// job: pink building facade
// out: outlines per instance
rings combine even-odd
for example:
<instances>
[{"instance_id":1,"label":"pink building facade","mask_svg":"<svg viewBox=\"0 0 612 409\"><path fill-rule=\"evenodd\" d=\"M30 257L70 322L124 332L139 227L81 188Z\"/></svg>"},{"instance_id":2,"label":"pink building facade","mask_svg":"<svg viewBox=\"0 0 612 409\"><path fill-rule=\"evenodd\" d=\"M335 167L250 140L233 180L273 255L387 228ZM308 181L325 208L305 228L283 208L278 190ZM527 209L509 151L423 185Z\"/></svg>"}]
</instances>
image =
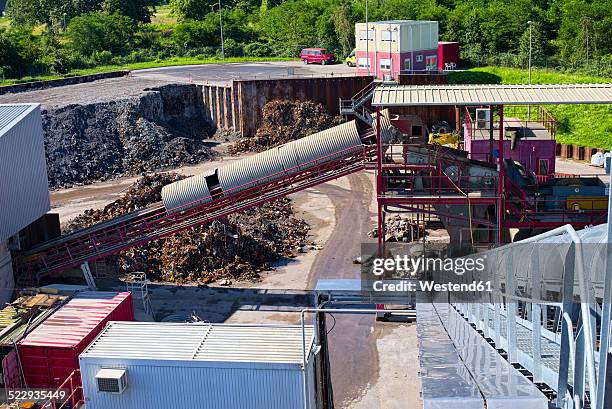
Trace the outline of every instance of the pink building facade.
<instances>
[{"instance_id":1,"label":"pink building facade","mask_svg":"<svg viewBox=\"0 0 612 409\"><path fill-rule=\"evenodd\" d=\"M426 71L438 71L438 23L434 21L395 20L380 22L362 23L356 23L356 70L359 75L373 74L379 78L396 78L401 73L425 72Z\"/></svg>"},{"instance_id":2,"label":"pink building facade","mask_svg":"<svg viewBox=\"0 0 612 409\"><path fill-rule=\"evenodd\" d=\"M416 71L430 71L432 66L437 70L437 50L421 50L419 51L400 53L392 53L381 51L372 51L369 53L370 69L370 73L379 78L384 78L389 75L392 78L397 78L397 75L403 73L410 73ZM366 75L369 71L367 65L358 63L366 60L367 55L366 51L356 51L357 65L357 72L361 75Z\"/></svg>"}]
</instances>

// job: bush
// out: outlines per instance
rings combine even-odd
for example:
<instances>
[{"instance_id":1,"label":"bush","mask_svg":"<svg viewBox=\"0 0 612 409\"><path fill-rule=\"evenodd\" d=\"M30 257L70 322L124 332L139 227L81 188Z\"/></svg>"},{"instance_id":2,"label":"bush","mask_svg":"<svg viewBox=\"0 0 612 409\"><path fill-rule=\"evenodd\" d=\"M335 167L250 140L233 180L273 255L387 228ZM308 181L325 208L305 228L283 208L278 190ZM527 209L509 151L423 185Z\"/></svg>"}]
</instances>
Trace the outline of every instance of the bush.
<instances>
[{"instance_id":1,"label":"bush","mask_svg":"<svg viewBox=\"0 0 612 409\"><path fill-rule=\"evenodd\" d=\"M113 55L110 51L104 50L102 51L94 51L91 55L90 60L92 64L92 65L96 66L103 65L108 65L110 64L112 59L113 59Z\"/></svg>"},{"instance_id":2,"label":"bush","mask_svg":"<svg viewBox=\"0 0 612 409\"><path fill-rule=\"evenodd\" d=\"M244 46L244 55L252 57L264 57L272 55L272 50L268 44L259 42L254 42Z\"/></svg>"},{"instance_id":3,"label":"bush","mask_svg":"<svg viewBox=\"0 0 612 409\"><path fill-rule=\"evenodd\" d=\"M113 14L109 14L102 12L93 12L74 18L70 23L65 34L70 48L86 57L92 56L94 52L99 52L106 51L112 54L124 54L129 51L134 33L134 25L131 19L118 13Z\"/></svg>"},{"instance_id":4,"label":"bush","mask_svg":"<svg viewBox=\"0 0 612 409\"><path fill-rule=\"evenodd\" d=\"M178 50L182 50L185 54L190 49L213 45L217 45L219 41L216 35L216 26L212 26L208 23L204 21L189 20L178 24L172 36L172 40Z\"/></svg>"},{"instance_id":5,"label":"bush","mask_svg":"<svg viewBox=\"0 0 612 409\"><path fill-rule=\"evenodd\" d=\"M225 57L240 57L244 55L244 44L238 42L231 38L224 41L224 49Z\"/></svg>"}]
</instances>

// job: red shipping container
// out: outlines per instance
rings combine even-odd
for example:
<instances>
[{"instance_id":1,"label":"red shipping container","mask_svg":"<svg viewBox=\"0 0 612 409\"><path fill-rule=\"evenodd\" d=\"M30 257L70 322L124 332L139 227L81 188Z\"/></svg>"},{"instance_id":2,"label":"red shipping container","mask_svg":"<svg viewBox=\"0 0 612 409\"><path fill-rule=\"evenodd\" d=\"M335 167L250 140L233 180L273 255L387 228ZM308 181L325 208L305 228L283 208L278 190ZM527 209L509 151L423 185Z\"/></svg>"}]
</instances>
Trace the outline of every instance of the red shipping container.
<instances>
[{"instance_id":1,"label":"red shipping container","mask_svg":"<svg viewBox=\"0 0 612 409\"><path fill-rule=\"evenodd\" d=\"M459 62L459 42L438 42L438 70L443 71L449 69L453 66L452 70L458 68ZM450 64L447 69L446 64Z\"/></svg>"},{"instance_id":2,"label":"red shipping container","mask_svg":"<svg viewBox=\"0 0 612 409\"><path fill-rule=\"evenodd\" d=\"M26 382L29 388L57 388L75 370L79 368L79 362L78 357L103 329L109 321L134 321L133 303L131 293L127 292L87 292L78 294L36 328L17 344L19 354Z\"/></svg>"}]
</instances>

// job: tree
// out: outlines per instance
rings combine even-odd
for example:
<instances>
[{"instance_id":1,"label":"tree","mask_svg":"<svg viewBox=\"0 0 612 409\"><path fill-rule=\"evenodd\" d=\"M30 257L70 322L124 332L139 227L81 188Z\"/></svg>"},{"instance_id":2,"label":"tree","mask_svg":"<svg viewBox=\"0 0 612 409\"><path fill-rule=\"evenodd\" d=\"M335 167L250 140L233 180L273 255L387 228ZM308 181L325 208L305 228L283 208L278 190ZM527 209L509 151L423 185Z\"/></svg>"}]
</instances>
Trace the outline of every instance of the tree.
<instances>
[{"instance_id":1,"label":"tree","mask_svg":"<svg viewBox=\"0 0 612 409\"><path fill-rule=\"evenodd\" d=\"M130 18L136 22L150 22L155 9L156 0L103 0L102 5L103 10L110 14L118 12Z\"/></svg>"},{"instance_id":2,"label":"tree","mask_svg":"<svg viewBox=\"0 0 612 409\"><path fill-rule=\"evenodd\" d=\"M69 23L66 33L70 48L84 56L90 56L95 52L101 52L106 51L116 54L123 54L129 51L130 45L134 31L134 25L130 18L118 13L110 14L103 12L95 12L76 17Z\"/></svg>"},{"instance_id":3,"label":"tree","mask_svg":"<svg viewBox=\"0 0 612 409\"><path fill-rule=\"evenodd\" d=\"M533 22L531 29L531 46L532 66L544 66L546 61L546 54L547 40L544 34L542 26L540 22ZM519 58L521 66L528 68L530 43L530 31L528 26L519 39Z\"/></svg>"},{"instance_id":4,"label":"tree","mask_svg":"<svg viewBox=\"0 0 612 409\"><path fill-rule=\"evenodd\" d=\"M183 21L191 19L198 20L202 20L211 10L212 2L209 0L170 0L170 7L179 20Z\"/></svg>"},{"instance_id":5,"label":"tree","mask_svg":"<svg viewBox=\"0 0 612 409\"><path fill-rule=\"evenodd\" d=\"M348 55L355 45L355 38L354 29L356 20L352 15L350 5L347 1L343 1L332 11L332 20L334 24L334 28L340 45L342 48L344 55Z\"/></svg>"}]
</instances>

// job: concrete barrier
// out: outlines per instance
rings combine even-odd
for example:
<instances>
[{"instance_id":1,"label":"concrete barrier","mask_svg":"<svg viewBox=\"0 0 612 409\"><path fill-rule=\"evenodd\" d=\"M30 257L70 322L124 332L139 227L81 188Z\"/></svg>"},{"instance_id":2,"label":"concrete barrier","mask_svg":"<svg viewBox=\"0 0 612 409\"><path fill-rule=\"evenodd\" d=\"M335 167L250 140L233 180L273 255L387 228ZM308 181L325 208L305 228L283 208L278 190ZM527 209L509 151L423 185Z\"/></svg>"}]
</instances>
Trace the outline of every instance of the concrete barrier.
<instances>
[{"instance_id":1,"label":"concrete barrier","mask_svg":"<svg viewBox=\"0 0 612 409\"><path fill-rule=\"evenodd\" d=\"M128 75L131 71L114 71L114 72L94 74L89 75L69 77L51 80L29 82L6 86L0 86L0 95L30 91L77 84L91 82L103 79L116 78L122 77Z\"/></svg>"}]
</instances>

